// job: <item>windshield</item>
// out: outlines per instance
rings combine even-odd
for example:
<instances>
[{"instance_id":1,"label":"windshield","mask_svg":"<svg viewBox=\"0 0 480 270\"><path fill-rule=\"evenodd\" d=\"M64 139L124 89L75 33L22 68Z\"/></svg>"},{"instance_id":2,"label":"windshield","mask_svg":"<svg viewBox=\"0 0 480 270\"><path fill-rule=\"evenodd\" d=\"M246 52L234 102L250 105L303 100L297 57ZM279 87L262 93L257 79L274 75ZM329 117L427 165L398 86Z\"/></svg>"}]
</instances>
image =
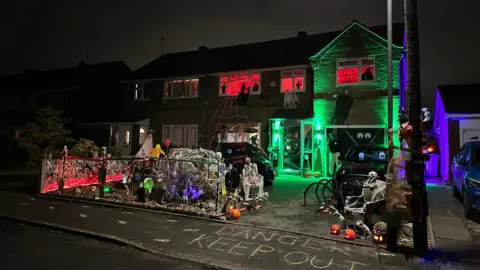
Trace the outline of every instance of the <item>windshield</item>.
<instances>
[{"instance_id":1,"label":"windshield","mask_svg":"<svg viewBox=\"0 0 480 270\"><path fill-rule=\"evenodd\" d=\"M377 147L352 147L345 156L344 160L346 161L360 163L364 162L387 163L388 161L388 152L387 148Z\"/></svg>"}]
</instances>

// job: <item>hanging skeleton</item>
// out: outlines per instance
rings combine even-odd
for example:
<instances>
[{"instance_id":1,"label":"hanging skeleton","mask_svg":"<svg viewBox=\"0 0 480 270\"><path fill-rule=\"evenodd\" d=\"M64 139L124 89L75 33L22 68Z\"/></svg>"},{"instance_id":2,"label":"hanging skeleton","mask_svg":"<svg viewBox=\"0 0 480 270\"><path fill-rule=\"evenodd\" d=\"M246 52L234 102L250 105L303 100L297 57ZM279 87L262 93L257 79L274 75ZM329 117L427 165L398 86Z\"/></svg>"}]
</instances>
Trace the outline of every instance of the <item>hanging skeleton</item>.
<instances>
[{"instance_id":1,"label":"hanging skeleton","mask_svg":"<svg viewBox=\"0 0 480 270\"><path fill-rule=\"evenodd\" d=\"M284 108L289 109L294 109L298 108L299 102L297 95L293 92L288 92L284 94Z\"/></svg>"}]
</instances>

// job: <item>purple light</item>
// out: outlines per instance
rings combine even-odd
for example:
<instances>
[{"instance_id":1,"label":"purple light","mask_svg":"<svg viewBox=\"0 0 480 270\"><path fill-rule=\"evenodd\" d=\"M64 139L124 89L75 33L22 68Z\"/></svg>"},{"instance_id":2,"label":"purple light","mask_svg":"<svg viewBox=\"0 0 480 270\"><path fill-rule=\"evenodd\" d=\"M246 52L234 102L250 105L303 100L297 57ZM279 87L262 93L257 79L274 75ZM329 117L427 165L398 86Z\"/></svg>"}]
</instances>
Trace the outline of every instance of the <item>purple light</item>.
<instances>
[{"instance_id":1,"label":"purple light","mask_svg":"<svg viewBox=\"0 0 480 270\"><path fill-rule=\"evenodd\" d=\"M438 142L438 146L440 151L439 163L440 169L440 177L444 180L449 181L449 170L450 165L448 132L449 128L444 105L438 89L436 91L436 101L434 123L434 133L436 138Z\"/></svg>"}]
</instances>

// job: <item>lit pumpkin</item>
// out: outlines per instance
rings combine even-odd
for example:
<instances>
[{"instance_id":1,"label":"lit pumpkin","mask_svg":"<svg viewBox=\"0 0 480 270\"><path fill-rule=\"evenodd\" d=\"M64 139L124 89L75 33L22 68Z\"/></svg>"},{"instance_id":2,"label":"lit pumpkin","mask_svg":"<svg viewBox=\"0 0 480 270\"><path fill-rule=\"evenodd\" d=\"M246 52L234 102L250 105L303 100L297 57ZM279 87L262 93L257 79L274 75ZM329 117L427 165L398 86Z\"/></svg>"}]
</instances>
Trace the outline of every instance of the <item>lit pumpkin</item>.
<instances>
[{"instance_id":1,"label":"lit pumpkin","mask_svg":"<svg viewBox=\"0 0 480 270\"><path fill-rule=\"evenodd\" d=\"M318 172L314 172L314 176L317 178L321 177L320 176L320 173Z\"/></svg>"},{"instance_id":2,"label":"lit pumpkin","mask_svg":"<svg viewBox=\"0 0 480 270\"><path fill-rule=\"evenodd\" d=\"M305 175L306 178L311 178L311 173L310 172L306 172Z\"/></svg>"},{"instance_id":3,"label":"lit pumpkin","mask_svg":"<svg viewBox=\"0 0 480 270\"><path fill-rule=\"evenodd\" d=\"M341 229L340 225L337 224L333 224L331 227L331 234L334 235L340 235Z\"/></svg>"},{"instance_id":4,"label":"lit pumpkin","mask_svg":"<svg viewBox=\"0 0 480 270\"><path fill-rule=\"evenodd\" d=\"M373 242L378 244L382 244L386 242L387 240L387 224L384 222L377 222L373 227L372 233L373 235Z\"/></svg>"},{"instance_id":5,"label":"lit pumpkin","mask_svg":"<svg viewBox=\"0 0 480 270\"><path fill-rule=\"evenodd\" d=\"M356 235L355 231L352 229L346 229L344 235L346 239L351 240L355 239Z\"/></svg>"},{"instance_id":6,"label":"lit pumpkin","mask_svg":"<svg viewBox=\"0 0 480 270\"><path fill-rule=\"evenodd\" d=\"M234 209L236 208L230 210L230 218L233 220L238 220L240 218L241 214L240 210L238 209Z\"/></svg>"}]
</instances>

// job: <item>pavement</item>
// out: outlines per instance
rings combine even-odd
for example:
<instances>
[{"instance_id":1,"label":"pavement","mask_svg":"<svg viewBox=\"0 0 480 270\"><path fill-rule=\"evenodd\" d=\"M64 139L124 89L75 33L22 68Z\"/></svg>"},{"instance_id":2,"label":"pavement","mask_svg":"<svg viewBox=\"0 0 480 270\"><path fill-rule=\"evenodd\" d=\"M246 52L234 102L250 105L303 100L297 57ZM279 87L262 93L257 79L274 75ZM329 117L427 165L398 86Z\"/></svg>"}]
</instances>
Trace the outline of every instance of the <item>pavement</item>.
<instances>
[{"instance_id":1,"label":"pavement","mask_svg":"<svg viewBox=\"0 0 480 270\"><path fill-rule=\"evenodd\" d=\"M43 270L68 269L72 270L97 269L120 269L124 270L137 269L151 269L194 270L207 269L204 265L143 252L129 247L125 247L58 231L0 219L0 236L2 240L0 246L2 270L30 269Z\"/></svg>"}]
</instances>

